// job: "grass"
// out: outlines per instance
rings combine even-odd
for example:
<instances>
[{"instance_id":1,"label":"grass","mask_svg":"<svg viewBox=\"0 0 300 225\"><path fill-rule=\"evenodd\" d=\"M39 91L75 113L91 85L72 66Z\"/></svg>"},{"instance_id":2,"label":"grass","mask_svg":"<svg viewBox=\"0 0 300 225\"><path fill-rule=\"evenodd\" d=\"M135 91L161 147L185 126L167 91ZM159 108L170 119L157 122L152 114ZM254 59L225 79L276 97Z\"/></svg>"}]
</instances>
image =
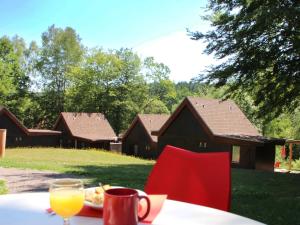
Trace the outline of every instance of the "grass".
<instances>
[{"instance_id":1,"label":"grass","mask_svg":"<svg viewBox=\"0 0 300 225\"><path fill-rule=\"evenodd\" d=\"M0 180L0 196L2 194L6 194L7 192L8 191L6 187L5 182L4 180Z\"/></svg>"},{"instance_id":2,"label":"grass","mask_svg":"<svg viewBox=\"0 0 300 225\"><path fill-rule=\"evenodd\" d=\"M300 174L287 174L266 172L251 170L234 169L232 172L232 203L231 212L241 215L272 225L292 225L299 224L300 212Z\"/></svg>"},{"instance_id":3,"label":"grass","mask_svg":"<svg viewBox=\"0 0 300 225\"><path fill-rule=\"evenodd\" d=\"M149 173L155 161L144 160L132 157L124 156L108 152L91 150L87 151L83 150L74 150L37 148L31 149L21 148L23 149L8 149L6 153L6 157L0 161L0 167L26 168L42 170L48 170L77 175L87 178L87 185L97 184L99 181L113 185L127 186L142 189ZM300 175L292 174L282 174L250 170L232 169L232 203L231 212L244 216L272 225L292 225L299 224L300 212Z\"/></svg>"},{"instance_id":4,"label":"grass","mask_svg":"<svg viewBox=\"0 0 300 225\"><path fill-rule=\"evenodd\" d=\"M112 153L106 151L86 150L76 150L48 148L18 148L14 149L6 149L6 157L0 161L0 166L3 167L22 168L53 171L75 175L77 175L86 178L85 183L87 185L95 185L99 182L106 183L117 186L125 186L143 189L144 184L151 169L154 161L138 159L138 158Z\"/></svg>"}]
</instances>

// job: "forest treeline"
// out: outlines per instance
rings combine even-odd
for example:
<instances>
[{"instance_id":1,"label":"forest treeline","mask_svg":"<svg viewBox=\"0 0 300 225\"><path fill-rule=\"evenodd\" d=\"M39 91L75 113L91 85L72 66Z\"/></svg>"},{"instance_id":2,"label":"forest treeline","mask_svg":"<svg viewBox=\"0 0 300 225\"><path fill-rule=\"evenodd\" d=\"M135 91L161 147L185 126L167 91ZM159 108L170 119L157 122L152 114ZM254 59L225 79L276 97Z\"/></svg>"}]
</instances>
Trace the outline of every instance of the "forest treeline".
<instances>
[{"instance_id":1,"label":"forest treeline","mask_svg":"<svg viewBox=\"0 0 300 225\"><path fill-rule=\"evenodd\" d=\"M142 58L131 49L124 48L118 49L88 48L84 46L75 30L69 27L62 29L51 25L41 36L40 46L34 41L28 44L19 36L9 37L3 35L0 39L0 104L6 107L18 117L27 127L36 128L52 128L60 112L66 111L71 112L101 112L106 116L117 134L122 133L129 125L137 113L172 113L185 96L198 96L214 98L223 98L226 87L217 88L194 79L188 82L173 82L169 77L170 69L162 63L156 62L154 57ZM248 117L264 135L277 137L300 138L300 112L297 108L292 112L286 112L272 120L259 116L258 109L254 106L252 96L240 94L233 100L238 104Z\"/></svg>"}]
</instances>

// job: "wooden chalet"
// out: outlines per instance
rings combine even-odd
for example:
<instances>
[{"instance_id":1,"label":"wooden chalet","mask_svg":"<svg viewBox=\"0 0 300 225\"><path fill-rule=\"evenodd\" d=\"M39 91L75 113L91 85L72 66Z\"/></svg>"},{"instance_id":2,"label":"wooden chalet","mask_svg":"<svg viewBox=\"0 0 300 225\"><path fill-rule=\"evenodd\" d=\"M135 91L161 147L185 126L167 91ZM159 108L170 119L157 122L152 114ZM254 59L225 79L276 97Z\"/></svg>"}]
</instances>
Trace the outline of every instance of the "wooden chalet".
<instances>
[{"instance_id":1,"label":"wooden chalet","mask_svg":"<svg viewBox=\"0 0 300 225\"><path fill-rule=\"evenodd\" d=\"M145 158L151 158L155 157L157 145L157 136L151 135L151 132L154 131L159 130L169 117L169 115L163 114L138 114L135 118L126 132L122 138L122 153L130 155L134 155Z\"/></svg>"},{"instance_id":2,"label":"wooden chalet","mask_svg":"<svg viewBox=\"0 0 300 225\"><path fill-rule=\"evenodd\" d=\"M18 120L16 116L3 106L0 106L0 129L7 129L6 144L7 147L16 147L39 146L46 146L55 147L59 146L59 138L62 132L50 130L34 129L28 129Z\"/></svg>"},{"instance_id":3,"label":"wooden chalet","mask_svg":"<svg viewBox=\"0 0 300 225\"><path fill-rule=\"evenodd\" d=\"M76 148L93 148L110 149L110 142L116 141L117 137L115 133L110 125L108 121L103 114L99 113L86 113L62 112L58 118L54 126L54 130L62 131L60 142L61 147Z\"/></svg>"},{"instance_id":4,"label":"wooden chalet","mask_svg":"<svg viewBox=\"0 0 300 225\"><path fill-rule=\"evenodd\" d=\"M216 99L207 99L196 97L186 97L183 101L158 132L154 132L158 137L158 148L156 152L156 158L160 153L166 144L168 144L198 152L224 151L228 151L232 152L232 166L235 167L252 169L273 170L275 157L275 145L282 145L286 141L283 139L274 139L263 137L251 123L244 114L234 102L230 100L223 101Z\"/></svg>"}]
</instances>

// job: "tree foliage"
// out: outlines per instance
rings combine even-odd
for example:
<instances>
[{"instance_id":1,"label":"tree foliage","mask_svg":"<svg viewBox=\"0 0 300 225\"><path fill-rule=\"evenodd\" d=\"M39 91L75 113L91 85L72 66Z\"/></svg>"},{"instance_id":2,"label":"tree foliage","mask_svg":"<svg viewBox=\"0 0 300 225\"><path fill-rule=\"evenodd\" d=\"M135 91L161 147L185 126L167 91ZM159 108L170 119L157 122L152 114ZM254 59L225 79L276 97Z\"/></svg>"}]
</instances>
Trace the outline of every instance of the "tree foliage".
<instances>
[{"instance_id":1,"label":"tree foliage","mask_svg":"<svg viewBox=\"0 0 300 225\"><path fill-rule=\"evenodd\" d=\"M149 100L142 109L140 113L149 114L169 114L170 112L168 108L166 106L161 100L155 98L153 99L149 99Z\"/></svg>"},{"instance_id":2,"label":"tree foliage","mask_svg":"<svg viewBox=\"0 0 300 225\"><path fill-rule=\"evenodd\" d=\"M42 46L33 41L27 46L24 40L20 37L16 36L12 38L4 37L0 38L0 104L6 106L11 111L28 127L41 128L52 128L54 123L60 112L64 111L75 112L100 112L104 114L117 134L124 132L128 127L137 113L172 113L186 96L197 96L215 98L223 98L225 93L235 85L236 80L232 77L230 81L221 87L216 87L212 84L206 84L196 79L186 82L175 83L169 79L170 69L165 65L157 61L152 57L142 59L131 49L122 48L118 50L105 50L101 48L90 49L83 46L78 35L72 28L58 28L51 26L42 35ZM299 107L284 113L270 122L260 119L255 116L261 111L261 104L256 105L254 95L258 93L259 87L257 85L247 89L237 88L235 92L234 99L250 119L265 135L279 137L300 138L300 112ZM264 79L265 73L263 69L259 74L260 79Z\"/></svg>"},{"instance_id":3,"label":"tree foliage","mask_svg":"<svg viewBox=\"0 0 300 225\"><path fill-rule=\"evenodd\" d=\"M101 49L94 49L84 62L80 67L74 67L70 75L71 86L68 92L68 96L69 104L68 109L75 109L75 111L100 112L106 116L117 133L119 133L126 128L140 108L146 98L147 89L143 88L147 85L140 73L141 67L141 63L139 57L129 49L121 49L117 51L109 51L107 52Z\"/></svg>"},{"instance_id":4,"label":"tree foliage","mask_svg":"<svg viewBox=\"0 0 300 225\"><path fill-rule=\"evenodd\" d=\"M53 25L48 28L48 30L42 34L42 48L41 46L39 57L37 61L36 67L39 72L41 79L43 79L43 90L48 93L47 96L47 103L42 107L46 107L48 112L52 112L47 116L50 120L49 123L51 123L54 119L52 115L64 111L65 103L65 92L69 84L67 77L67 74L73 66L75 66L79 64L82 58L83 52L83 48L80 43L80 39L73 28L67 27L65 29L57 28Z\"/></svg>"},{"instance_id":5,"label":"tree foliage","mask_svg":"<svg viewBox=\"0 0 300 225\"><path fill-rule=\"evenodd\" d=\"M7 97L11 96L16 92L16 88L17 88L14 84L14 75L20 73L19 68L19 66L16 55L14 53L13 46L9 39L6 37L2 37L0 40L0 80L1 78L0 87L0 99L2 103Z\"/></svg>"},{"instance_id":6,"label":"tree foliage","mask_svg":"<svg viewBox=\"0 0 300 225\"><path fill-rule=\"evenodd\" d=\"M0 104L7 106L11 110L15 112L19 116L21 120L25 120L26 112L30 107L29 88L29 78L24 70L25 60L24 55L25 49L26 51L24 40L16 36L10 40L8 37L4 37L0 38L0 80L1 78L0 87Z\"/></svg>"},{"instance_id":7,"label":"tree foliage","mask_svg":"<svg viewBox=\"0 0 300 225\"><path fill-rule=\"evenodd\" d=\"M162 63L159 63L155 61L154 57L146 57L143 63L144 64L143 71L147 80L151 82L158 82L162 80L166 80L169 79L170 70L167 66Z\"/></svg>"},{"instance_id":8,"label":"tree foliage","mask_svg":"<svg viewBox=\"0 0 300 225\"><path fill-rule=\"evenodd\" d=\"M148 108L144 110L151 112L152 111L149 107L149 104L156 104L156 109L153 108L153 111L170 112L171 112L172 106L177 100L177 94L175 88L175 84L169 78L170 73L170 69L162 63L157 63L153 57L149 57L144 60L143 67L143 71L145 78L148 82L149 90L149 98L145 107Z\"/></svg>"},{"instance_id":9,"label":"tree foliage","mask_svg":"<svg viewBox=\"0 0 300 225\"><path fill-rule=\"evenodd\" d=\"M300 1L292 0L228 0L224 1L214 0L210 0L208 8L210 13L206 18L211 22L213 29L207 33L195 32L192 33L192 39L199 40L204 40L208 43L205 52L208 54L214 54L221 63L210 68L207 74L201 77L201 79L214 84L218 87L226 85L229 87L226 93L228 97L233 97L237 95L242 95L246 92L253 97L254 103L259 109L258 111L260 116L266 116L273 118L282 112L295 109L299 104L300 98Z\"/></svg>"}]
</instances>

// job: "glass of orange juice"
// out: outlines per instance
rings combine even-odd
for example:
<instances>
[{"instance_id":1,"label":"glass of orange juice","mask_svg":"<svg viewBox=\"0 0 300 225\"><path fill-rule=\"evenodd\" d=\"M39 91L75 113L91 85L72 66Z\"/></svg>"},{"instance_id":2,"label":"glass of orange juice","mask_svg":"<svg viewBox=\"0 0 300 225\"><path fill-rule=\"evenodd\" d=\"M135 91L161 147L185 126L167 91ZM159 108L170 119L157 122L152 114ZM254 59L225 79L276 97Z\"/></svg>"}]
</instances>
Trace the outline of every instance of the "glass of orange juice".
<instances>
[{"instance_id":1,"label":"glass of orange juice","mask_svg":"<svg viewBox=\"0 0 300 225\"><path fill-rule=\"evenodd\" d=\"M84 192L83 183L81 180L73 179L60 179L56 180L50 184L50 190L49 188L50 196L50 204L51 208L54 212L62 217L64 221L64 225L70 225L69 218L76 214L82 209L84 202Z\"/></svg>"}]
</instances>

